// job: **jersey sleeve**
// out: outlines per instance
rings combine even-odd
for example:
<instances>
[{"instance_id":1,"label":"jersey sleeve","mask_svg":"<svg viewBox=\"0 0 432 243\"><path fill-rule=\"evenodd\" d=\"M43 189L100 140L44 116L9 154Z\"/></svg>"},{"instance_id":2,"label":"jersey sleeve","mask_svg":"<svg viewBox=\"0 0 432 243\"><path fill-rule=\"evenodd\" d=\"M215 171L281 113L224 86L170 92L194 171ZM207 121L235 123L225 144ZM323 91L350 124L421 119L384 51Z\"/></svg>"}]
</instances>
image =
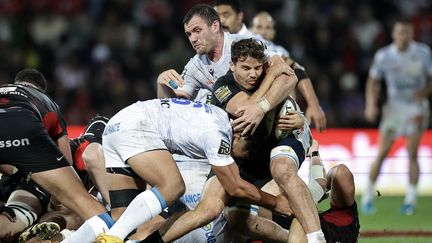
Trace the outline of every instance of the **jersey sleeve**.
<instances>
[{"instance_id":1,"label":"jersey sleeve","mask_svg":"<svg viewBox=\"0 0 432 243\"><path fill-rule=\"evenodd\" d=\"M217 80L213 88L212 95L212 104L213 104L225 110L228 102L229 102L231 98L235 96L237 93L241 92L241 89L237 86L235 82L231 71L228 72L228 73Z\"/></svg>"},{"instance_id":2,"label":"jersey sleeve","mask_svg":"<svg viewBox=\"0 0 432 243\"><path fill-rule=\"evenodd\" d=\"M203 143L205 150L206 157L208 158L210 164L214 166L225 166L234 163L234 160L231 156L232 134L232 129L227 114L219 108L215 107L214 106L213 113L218 118L214 120L214 124L218 129L211 129L211 132L202 138L204 139Z\"/></svg>"},{"instance_id":3,"label":"jersey sleeve","mask_svg":"<svg viewBox=\"0 0 432 243\"><path fill-rule=\"evenodd\" d=\"M375 54L372 65L371 66L369 72L369 76L374 79L379 80L383 78L383 68L382 68L384 56L384 50L382 49Z\"/></svg>"},{"instance_id":4,"label":"jersey sleeve","mask_svg":"<svg viewBox=\"0 0 432 243\"><path fill-rule=\"evenodd\" d=\"M195 98L196 97L198 92L202 85L201 86L200 82L195 78L196 72L199 72L193 63L195 59L196 58L192 58L186 65L183 70L181 76L185 82L183 86L177 89L185 92L193 98Z\"/></svg>"},{"instance_id":5,"label":"jersey sleeve","mask_svg":"<svg viewBox=\"0 0 432 243\"><path fill-rule=\"evenodd\" d=\"M431 48L430 50L429 46L425 46L426 54L426 69L427 67L426 73L427 71L428 78L432 78L432 59Z\"/></svg>"},{"instance_id":6,"label":"jersey sleeve","mask_svg":"<svg viewBox=\"0 0 432 243\"><path fill-rule=\"evenodd\" d=\"M45 127L48 132L48 133L53 140L57 140L58 139L64 135L67 135L67 131L66 124L65 120L59 108L56 104L52 102L50 105L50 111L49 111L43 115L43 122Z\"/></svg>"}]
</instances>

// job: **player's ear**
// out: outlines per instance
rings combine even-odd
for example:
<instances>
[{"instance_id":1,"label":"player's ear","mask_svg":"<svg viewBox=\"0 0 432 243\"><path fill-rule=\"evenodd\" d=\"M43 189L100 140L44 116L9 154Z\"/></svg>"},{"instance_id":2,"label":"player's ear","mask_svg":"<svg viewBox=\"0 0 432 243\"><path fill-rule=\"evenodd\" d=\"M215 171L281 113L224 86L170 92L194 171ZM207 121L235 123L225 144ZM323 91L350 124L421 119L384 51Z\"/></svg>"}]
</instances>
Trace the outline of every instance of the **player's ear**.
<instances>
[{"instance_id":1,"label":"player's ear","mask_svg":"<svg viewBox=\"0 0 432 243\"><path fill-rule=\"evenodd\" d=\"M212 24L211 26L214 31L217 32L221 29L221 22L219 20L215 20Z\"/></svg>"},{"instance_id":2,"label":"player's ear","mask_svg":"<svg viewBox=\"0 0 432 243\"><path fill-rule=\"evenodd\" d=\"M231 60L230 63L230 69L233 73L234 71L234 65L235 65Z\"/></svg>"}]
</instances>

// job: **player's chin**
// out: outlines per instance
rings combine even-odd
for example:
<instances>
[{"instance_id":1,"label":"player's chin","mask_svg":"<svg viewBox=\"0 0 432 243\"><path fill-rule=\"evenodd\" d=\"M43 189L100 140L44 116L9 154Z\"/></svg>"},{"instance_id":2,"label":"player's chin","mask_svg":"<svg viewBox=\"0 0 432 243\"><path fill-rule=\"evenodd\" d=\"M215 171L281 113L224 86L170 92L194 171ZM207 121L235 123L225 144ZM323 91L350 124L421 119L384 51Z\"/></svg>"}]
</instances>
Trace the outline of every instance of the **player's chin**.
<instances>
[{"instance_id":1,"label":"player's chin","mask_svg":"<svg viewBox=\"0 0 432 243\"><path fill-rule=\"evenodd\" d=\"M200 55L206 54L206 50L205 49L201 47L196 47L198 48L195 48L196 53Z\"/></svg>"}]
</instances>

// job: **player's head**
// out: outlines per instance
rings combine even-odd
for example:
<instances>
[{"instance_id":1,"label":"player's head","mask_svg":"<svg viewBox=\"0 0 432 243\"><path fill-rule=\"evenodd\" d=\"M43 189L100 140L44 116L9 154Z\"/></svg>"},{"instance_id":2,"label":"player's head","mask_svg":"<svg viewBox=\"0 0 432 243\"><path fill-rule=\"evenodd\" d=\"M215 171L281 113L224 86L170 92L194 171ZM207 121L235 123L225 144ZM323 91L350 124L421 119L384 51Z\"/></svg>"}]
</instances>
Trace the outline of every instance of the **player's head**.
<instances>
[{"instance_id":1,"label":"player's head","mask_svg":"<svg viewBox=\"0 0 432 243\"><path fill-rule=\"evenodd\" d=\"M101 138L102 136L102 134L109 120L109 118L99 115L97 115L91 119L88 123L86 127L84 132L84 136L93 136L97 138Z\"/></svg>"},{"instance_id":2,"label":"player's head","mask_svg":"<svg viewBox=\"0 0 432 243\"><path fill-rule=\"evenodd\" d=\"M241 5L239 1L240 0L215 0L213 5L219 15L223 30L232 33L238 33L242 27L243 24L244 14L241 9Z\"/></svg>"},{"instance_id":3,"label":"player's head","mask_svg":"<svg viewBox=\"0 0 432 243\"><path fill-rule=\"evenodd\" d=\"M263 69L265 61L264 46L259 42L252 38L248 39L244 39L236 42L232 44L231 51L231 62L230 69L233 73L234 78L237 83L241 86L247 90L253 90L257 88L261 82L261 78L263 74Z\"/></svg>"},{"instance_id":4,"label":"player's head","mask_svg":"<svg viewBox=\"0 0 432 243\"><path fill-rule=\"evenodd\" d=\"M411 24L408 20L402 19L396 21L393 27L392 35L393 41L399 50L405 50L408 46L413 37L413 30Z\"/></svg>"},{"instance_id":5,"label":"player's head","mask_svg":"<svg viewBox=\"0 0 432 243\"><path fill-rule=\"evenodd\" d=\"M14 79L14 83L17 84L32 86L37 88L43 91L46 91L47 87L47 83L42 73L35 69L23 69L17 73Z\"/></svg>"},{"instance_id":6,"label":"player's head","mask_svg":"<svg viewBox=\"0 0 432 243\"><path fill-rule=\"evenodd\" d=\"M219 17L217 13L210 5L202 4L198 4L191 8L186 14L183 19L183 21L185 32L192 46L195 50L197 54L204 54L212 52L215 48L218 40L218 35L223 35L223 31L222 31Z\"/></svg>"},{"instance_id":7,"label":"player's head","mask_svg":"<svg viewBox=\"0 0 432 243\"><path fill-rule=\"evenodd\" d=\"M255 33L260 35L266 40L272 41L273 40L275 36L274 21L271 15L267 12L263 11L254 16L254 17L251 23L250 30Z\"/></svg>"}]
</instances>

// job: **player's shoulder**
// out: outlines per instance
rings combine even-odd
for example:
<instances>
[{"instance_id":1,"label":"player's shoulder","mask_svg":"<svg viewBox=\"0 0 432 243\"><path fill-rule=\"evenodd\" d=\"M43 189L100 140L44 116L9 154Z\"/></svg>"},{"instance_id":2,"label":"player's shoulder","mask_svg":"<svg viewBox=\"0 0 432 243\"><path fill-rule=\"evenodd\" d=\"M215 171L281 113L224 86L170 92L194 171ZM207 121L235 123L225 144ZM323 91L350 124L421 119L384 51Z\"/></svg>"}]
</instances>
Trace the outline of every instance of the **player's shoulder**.
<instances>
[{"instance_id":1,"label":"player's shoulder","mask_svg":"<svg viewBox=\"0 0 432 243\"><path fill-rule=\"evenodd\" d=\"M186 68L190 70L193 68L195 68L197 64L198 64L202 61L201 60L200 56L203 56L201 55L195 54L197 55L195 55L191 58L189 60L186 64L185 67Z\"/></svg>"},{"instance_id":2,"label":"player's shoulder","mask_svg":"<svg viewBox=\"0 0 432 243\"><path fill-rule=\"evenodd\" d=\"M431 53L431 51L430 47L426 44L421 42L416 42L414 41L410 44L414 47L416 51L429 54Z\"/></svg>"}]
</instances>

